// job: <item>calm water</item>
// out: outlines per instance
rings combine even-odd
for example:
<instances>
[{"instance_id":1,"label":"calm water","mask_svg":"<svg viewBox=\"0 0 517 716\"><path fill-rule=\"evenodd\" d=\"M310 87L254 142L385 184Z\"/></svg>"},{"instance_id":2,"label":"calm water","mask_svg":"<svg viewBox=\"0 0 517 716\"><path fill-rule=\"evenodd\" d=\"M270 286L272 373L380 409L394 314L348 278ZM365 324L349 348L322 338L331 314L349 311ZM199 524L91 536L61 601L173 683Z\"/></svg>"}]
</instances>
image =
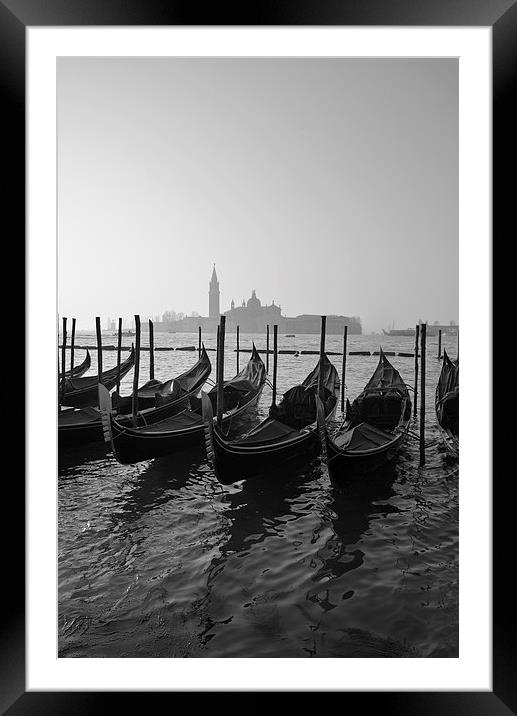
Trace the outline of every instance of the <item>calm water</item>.
<instances>
[{"instance_id":1,"label":"calm water","mask_svg":"<svg viewBox=\"0 0 517 716\"><path fill-rule=\"evenodd\" d=\"M132 466L119 465L102 444L68 450L61 458L58 482L59 528L59 657L456 657L458 653L458 474L439 444L434 412L434 391L441 364L436 358L437 338L428 338L426 467L418 467L418 442L409 439L391 473L346 490L334 489L319 458L294 474L279 470L276 474L223 488L206 462L202 449ZM317 357L280 355L278 377L279 393L302 380L316 363ZM347 357L347 396L357 396L377 365L378 357ZM187 352L157 352L155 359L155 377L166 380L192 365L197 354ZM404 337L349 336L349 350L378 350L380 341L385 350L413 351L413 339ZM318 349L319 336L279 337L279 348ZM156 334L155 345L196 345L197 336L185 334ZM266 388L258 408L247 417L247 429L267 413L272 393ZM413 386L413 358L395 357L391 360L408 383ZM235 367L234 334L227 335L226 376L232 375ZM340 351L341 337L329 335L326 349ZM149 353L142 353L141 382L148 377ZM456 338L444 337L444 347L456 357ZM116 353L103 353L104 368L115 365ZM132 371L124 380L124 393L131 391ZM243 335L240 346L251 347L251 336ZM205 336L205 345L215 347L215 336ZM94 338L80 338L78 344L94 344ZM341 355L331 358L341 373ZM265 336L258 338L257 347L265 347ZM91 373L96 370L93 352Z\"/></svg>"}]
</instances>

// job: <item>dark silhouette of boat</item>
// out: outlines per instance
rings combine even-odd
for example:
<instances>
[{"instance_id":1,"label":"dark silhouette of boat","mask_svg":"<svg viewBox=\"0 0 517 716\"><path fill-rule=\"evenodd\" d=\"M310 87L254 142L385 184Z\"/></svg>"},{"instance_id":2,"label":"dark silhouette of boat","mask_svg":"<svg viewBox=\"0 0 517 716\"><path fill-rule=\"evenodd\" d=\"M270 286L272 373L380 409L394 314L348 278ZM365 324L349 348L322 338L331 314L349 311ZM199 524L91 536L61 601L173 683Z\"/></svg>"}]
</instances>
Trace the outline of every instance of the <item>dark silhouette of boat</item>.
<instances>
[{"instance_id":1,"label":"dark silhouette of boat","mask_svg":"<svg viewBox=\"0 0 517 716\"><path fill-rule=\"evenodd\" d=\"M207 354L203 347L200 357L194 366L177 377L162 383L158 381L149 381L138 390L138 411L135 424L142 426L153 424L179 412L187 407L189 398L195 395L206 381L211 371L211 364ZM58 435L60 447L87 443L102 438L102 424L100 410L95 407L87 407L80 409L70 409L61 411L58 415ZM129 415L132 410L132 397L123 396L118 409L120 422L129 426L133 424Z\"/></svg>"},{"instance_id":2,"label":"dark silhouette of boat","mask_svg":"<svg viewBox=\"0 0 517 716\"><path fill-rule=\"evenodd\" d=\"M120 332L120 336L135 336L136 332L130 329L125 329ZM115 331L110 334L110 335L114 336L118 336L119 332Z\"/></svg>"},{"instance_id":3,"label":"dark silhouette of boat","mask_svg":"<svg viewBox=\"0 0 517 716\"><path fill-rule=\"evenodd\" d=\"M221 483L227 484L267 472L289 461L300 458L304 463L318 452L319 446L317 431L315 398L319 387L323 396L325 420L331 419L336 407L340 385L338 373L324 353L313 370L302 383L288 390L279 404L271 406L268 417L245 435L236 439L229 440L213 420L210 403L203 394L206 435L209 457L213 460L217 477Z\"/></svg>"},{"instance_id":4,"label":"dark silhouette of boat","mask_svg":"<svg viewBox=\"0 0 517 716\"><path fill-rule=\"evenodd\" d=\"M352 480L360 475L374 471L394 458L406 437L411 417L411 402L408 389L397 370L394 368L381 350L378 364L371 378L361 393L351 404L347 399L345 419L335 434L331 437L325 423L323 406L318 403L318 421L321 439L325 447L324 453L331 478L336 481L343 480Z\"/></svg>"},{"instance_id":5,"label":"dark silhouette of boat","mask_svg":"<svg viewBox=\"0 0 517 716\"><path fill-rule=\"evenodd\" d=\"M415 336L415 328L409 328L407 329L392 329L388 331L382 329L384 335L389 336Z\"/></svg>"},{"instance_id":6,"label":"dark silhouette of boat","mask_svg":"<svg viewBox=\"0 0 517 716\"><path fill-rule=\"evenodd\" d=\"M383 334L387 336L415 336L415 328L409 328L405 329L391 329L387 331L383 329ZM427 337L434 337L438 335L438 329L434 326L427 325L426 333Z\"/></svg>"},{"instance_id":7,"label":"dark silhouette of boat","mask_svg":"<svg viewBox=\"0 0 517 716\"><path fill-rule=\"evenodd\" d=\"M149 425L132 426L121 416L116 416L112 410L111 401L108 391L99 384L99 399L105 440L110 443L115 458L122 464L131 464L144 460L166 455L195 446L202 445L204 432L202 412L200 399L193 396L188 399L188 406L174 415ZM258 402L266 380L266 372L264 364L255 348L246 366L232 379L224 382L222 426L229 430L235 420ZM213 408L217 410L217 385L207 394Z\"/></svg>"},{"instance_id":8,"label":"dark silhouette of boat","mask_svg":"<svg viewBox=\"0 0 517 716\"><path fill-rule=\"evenodd\" d=\"M459 359L452 361L444 349L443 356L443 362L435 393L435 407L437 419L442 438L448 450L454 457L458 457L459 453Z\"/></svg>"}]
</instances>

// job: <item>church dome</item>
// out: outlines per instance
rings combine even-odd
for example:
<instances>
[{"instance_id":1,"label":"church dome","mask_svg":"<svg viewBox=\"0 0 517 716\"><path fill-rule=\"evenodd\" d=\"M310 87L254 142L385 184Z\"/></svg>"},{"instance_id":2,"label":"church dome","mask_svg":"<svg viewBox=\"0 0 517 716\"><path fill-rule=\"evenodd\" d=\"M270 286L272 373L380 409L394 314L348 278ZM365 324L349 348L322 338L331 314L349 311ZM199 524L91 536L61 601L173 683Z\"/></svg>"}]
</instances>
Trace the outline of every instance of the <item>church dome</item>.
<instances>
[{"instance_id":1,"label":"church dome","mask_svg":"<svg viewBox=\"0 0 517 716\"><path fill-rule=\"evenodd\" d=\"M261 301L256 297L256 293L253 289L251 298L247 300L247 307L250 309L257 309L261 308Z\"/></svg>"}]
</instances>

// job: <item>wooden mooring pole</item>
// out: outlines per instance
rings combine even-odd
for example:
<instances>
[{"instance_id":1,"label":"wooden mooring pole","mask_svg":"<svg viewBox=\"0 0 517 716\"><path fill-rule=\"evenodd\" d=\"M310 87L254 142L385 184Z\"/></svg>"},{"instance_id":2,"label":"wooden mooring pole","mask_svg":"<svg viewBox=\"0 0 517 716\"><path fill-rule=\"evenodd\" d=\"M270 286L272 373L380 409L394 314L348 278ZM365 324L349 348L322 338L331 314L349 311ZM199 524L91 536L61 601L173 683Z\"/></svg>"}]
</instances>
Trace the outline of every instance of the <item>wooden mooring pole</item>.
<instances>
[{"instance_id":1,"label":"wooden mooring pole","mask_svg":"<svg viewBox=\"0 0 517 716\"><path fill-rule=\"evenodd\" d=\"M60 394L61 396L60 405L62 405L64 401L65 391L65 385L66 377L65 379L66 361L66 343L67 335L66 331L67 323L67 318L63 316L62 323L62 345L61 368L61 377Z\"/></svg>"},{"instance_id":2,"label":"wooden mooring pole","mask_svg":"<svg viewBox=\"0 0 517 716\"><path fill-rule=\"evenodd\" d=\"M415 333L414 363L414 393L413 414L416 419L417 414L418 394L418 371L419 367L418 362L419 342L419 338L420 324L416 324Z\"/></svg>"},{"instance_id":3,"label":"wooden mooring pole","mask_svg":"<svg viewBox=\"0 0 517 716\"><path fill-rule=\"evenodd\" d=\"M70 370L71 378L73 378L74 362L74 354L75 340L76 318L73 318L72 321L71 344L71 355Z\"/></svg>"},{"instance_id":4,"label":"wooden mooring pole","mask_svg":"<svg viewBox=\"0 0 517 716\"><path fill-rule=\"evenodd\" d=\"M222 420L224 404L224 356L225 334L225 315L220 315L219 338L218 361L219 367L217 389L217 424L219 429L222 429Z\"/></svg>"},{"instance_id":5,"label":"wooden mooring pole","mask_svg":"<svg viewBox=\"0 0 517 716\"><path fill-rule=\"evenodd\" d=\"M154 328L152 320L149 319L149 343L150 361L150 365L149 370L150 380L154 380Z\"/></svg>"},{"instance_id":6,"label":"wooden mooring pole","mask_svg":"<svg viewBox=\"0 0 517 716\"><path fill-rule=\"evenodd\" d=\"M200 325L198 328L198 358L202 357L201 356L202 344L202 330Z\"/></svg>"},{"instance_id":7,"label":"wooden mooring pole","mask_svg":"<svg viewBox=\"0 0 517 716\"><path fill-rule=\"evenodd\" d=\"M326 316L321 316L321 322L320 345L320 361L319 365L318 386L318 394L321 400L323 400L323 393L322 389L323 385L323 379L322 360L324 356L325 352L326 330Z\"/></svg>"},{"instance_id":8,"label":"wooden mooring pole","mask_svg":"<svg viewBox=\"0 0 517 716\"><path fill-rule=\"evenodd\" d=\"M420 402L420 466L425 465L425 408L426 386L425 380L426 378L426 330L427 326L425 323L421 325L421 360L420 371L421 375Z\"/></svg>"},{"instance_id":9,"label":"wooden mooring pole","mask_svg":"<svg viewBox=\"0 0 517 716\"><path fill-rule=\"evenodd\" d=\"M347 343L348 325L344 325L343 346L342 372L341 393L341 410L344 414L345 406L345 384L346 372L347 350Z\"/></svg>"},{"instance_id":10,"label":"wooden mooring pole","mask_svg":"<svg viewBox=\"0 0 517 716\"><path fill-rule=\"evenodd\" d=\"M137 427L138 403L138 387L140 363L140 347L141 335L140 316L135 314L135 358L133 382L132 401L132 415L133 425Z\"/></svg>"},{"instance_id":11,"label":"wooden mooring pole","mask_svg":"<svg viewBox=\"0 0 517 716\"><path fill-rule=\"evenodd\" d=\"M278 345L277 341L278 335L278 326L275 324L273 327L273 367L272 400L272 405L276 406L277 388L277 373L278 351ZM268 337L269 339L269 332Z\"/></svg>"},{"instance_id":12,"label":"wooden mooring pole","mask_svg":"<svg viewBox=\"0 0 517 716\"><path fill-rule=\"evenodd\" d=\"M117 351L117 373L116 392L119 393L120 391L120 383L121 361L122 334L122 319L123 318L119 317L118 322L118 328Z\"/></svg>"},{"instance_id":13,"label":"wooden mooring pole","mask_svg":"<svg viewBox=\"0 0 517 716\"><path fill-rule=\"evenodd\" d=\"M216 372L215 385L217 386L219 382L219 352L220 348L219 344L220 332L220 327L218 324L216 334L216 356L215 360L216 366Z\"/></svg>"},{"instance_id":14,"label":"wooden mooring pole","mask_svg":"<svg viewBox=\"0 0 517 716\"><path fill-rule=\"evenodd\" d=\"M237 325L236 334L236 349L237 353L236 358L237 363L236 364L236 373L239 373L239 356L240 344L239 340L240 330L239 325Z\"/></svg>"},{"instance_id":15,"label":"wooden mooring pole","mask_svg":"<svg viewBox=\"0 0 517 716\"><path fill-rule=\"evenodd\" d=\"M103 366L102 361L102 344L101 321L101 317L96 317L96 327L97 349L97 365L98 381L101 385L102 381Z\"/></svg>"},{"instance_id":16,"label":"wooden mooring pole","mask_svg":"<svg viewBox=\"0 0 517 716\"><path fill-rule=\"evenodd\" d=\"M438 353L437 358L440 359L441 359L442 355L441 356L442 346L442 329L439 329L438 340Z\"/></svg>"},{"instance_id":17,"label":"wooden mooring pole","mask_svg":"<svg viewBox=\"0 0 517 716\"><path fill-rule=\"evenodd\" d=\"M266 373L270 372L269 371L269 353L270 337L270 333L269 324L267 324L266 329Z\"/></svg>"}]
</instances>

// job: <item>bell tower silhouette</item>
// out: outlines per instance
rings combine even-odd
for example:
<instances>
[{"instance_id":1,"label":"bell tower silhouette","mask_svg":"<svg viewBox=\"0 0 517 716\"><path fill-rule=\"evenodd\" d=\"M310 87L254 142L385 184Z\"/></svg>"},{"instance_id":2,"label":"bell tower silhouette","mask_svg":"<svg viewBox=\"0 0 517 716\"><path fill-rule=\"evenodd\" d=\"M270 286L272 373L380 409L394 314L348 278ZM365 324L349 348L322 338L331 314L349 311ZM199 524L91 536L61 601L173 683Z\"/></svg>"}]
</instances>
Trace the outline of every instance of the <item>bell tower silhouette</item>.
<instances>
[{"instance_id":1,"label":"bell tower silhouette","mask_svg":"<svg viewBox=\"0 0 517 716\"><path fill-rule=\"evenodd\" d=\"M213 270L209 286L209 318L219 320L220 314L220 294L219 285L214 262Z\"/></svg>"}]
</instances>

